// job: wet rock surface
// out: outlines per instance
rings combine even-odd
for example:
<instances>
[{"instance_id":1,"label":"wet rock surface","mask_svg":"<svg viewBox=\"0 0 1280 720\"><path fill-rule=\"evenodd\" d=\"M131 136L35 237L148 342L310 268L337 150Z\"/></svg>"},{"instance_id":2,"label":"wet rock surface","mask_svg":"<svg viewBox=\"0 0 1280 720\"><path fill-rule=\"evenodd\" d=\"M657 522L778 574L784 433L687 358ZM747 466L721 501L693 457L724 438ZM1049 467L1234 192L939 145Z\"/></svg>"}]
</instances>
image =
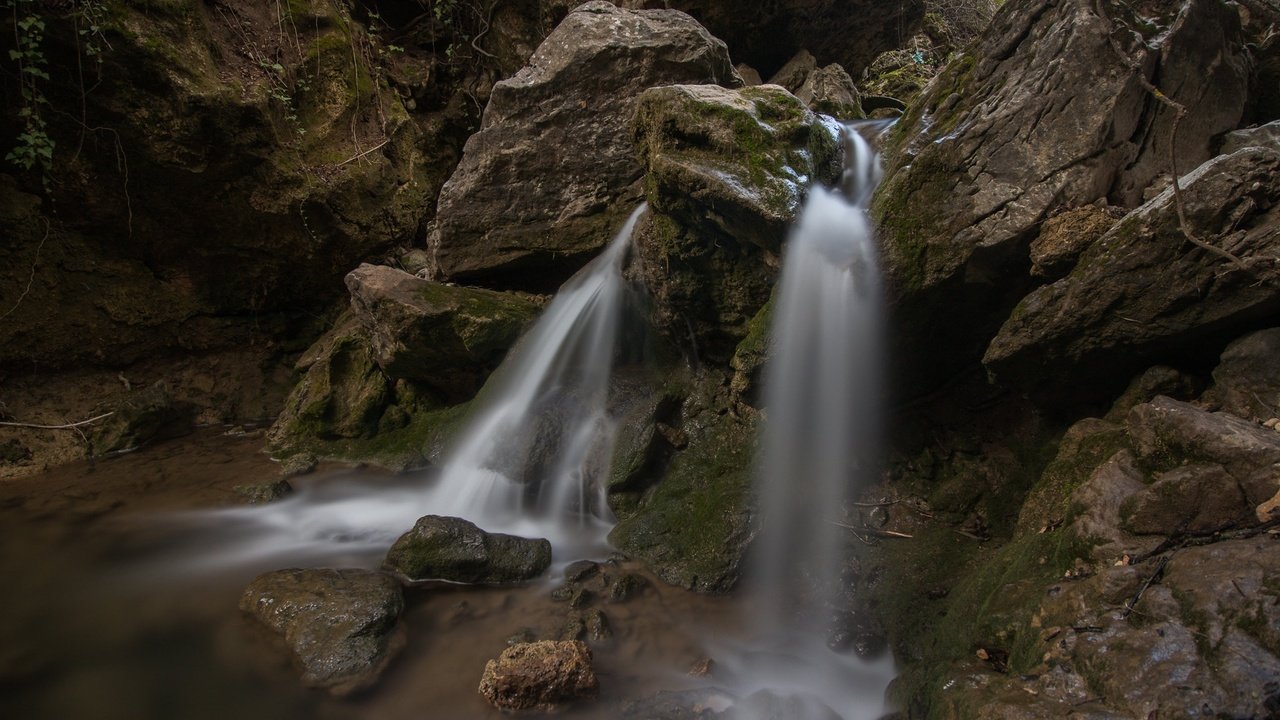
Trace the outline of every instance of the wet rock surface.
<instances>
[{"instance_id":1,"label":"wet rock surface","mask_svg":"<svg viewBox=\"0 0 1280 720\"><path fill-rule=\"evenodd\" d=\"M592 653L585 643L578 641L541 641L530 643L519 643L504 650L498 658L486 664L478 691L494 706L506 710L553 709L576 700L595 697L599 688L599 682L592 667Z\"/></svg>"},{"instance_id":2,"label":"wet rock surface","mask_svg":"<svg viewBox=\"0 0 1280 720\"><path fill-rule=\"evenodd\" d=\"M599 251L641 199L641 169L636 163L626 131L640 93L651 86L681 83L741 84L724 45L684 13L664 10L628 11L599 0L574 8L540 46L520 73L495 85L479 131L468 140L461 163L440 194L437 220L428 240L436 277L491 282L501 279L507 287L553 289Z\"/></svg>"},{"instance_id":3,"label":"wet rock surface","mask_svg":"<svg viewBox=\"0 0 1280 720\"><path fill-rule=\"evenodd\" d=\"M541 575L551 563L551 545L546 539L530 539L509 535L485 532L473 523L459 518L435 516L425 516L395 542L388 552L383 565L386 569L411 582L438 580L469 583L501 584L525 581Z\"/></svg>"},{"instance_id":4,"label":"wet rock surface","mask_svg":"<svg viewBox=\"0 0 1280 720\"><path fill-rule=\"evenodd\" d=\"M671 342L702 361L725 363L748 330L749 323L769 297L787 227L799 209L803 190L810 182L831 183L838 177L841 158L835 129L824 124L795 97L781 88L769 85L733 90L708 86L676 86L651 89L642 95L635 119L636 146L647 172L646 195L651 211L636 229L638 256L635 269L654 297L654 321Z\"/></svg>"},{"instance_id":5,"label":"wet rock surface","mask_svg":"<svg viewBox=\"0 0 1280 720\"><path fill-rule=\"evenodd\" d=\"M271 572L258 577L246 589L240 601L240 608L283 637L303 668L302 680L308 685L327 689L336 694L347 694L372 685L404 643L397 624L404 605L399 583L387 575L363 570L290 569Z\"/></svg>"}]
</instances>

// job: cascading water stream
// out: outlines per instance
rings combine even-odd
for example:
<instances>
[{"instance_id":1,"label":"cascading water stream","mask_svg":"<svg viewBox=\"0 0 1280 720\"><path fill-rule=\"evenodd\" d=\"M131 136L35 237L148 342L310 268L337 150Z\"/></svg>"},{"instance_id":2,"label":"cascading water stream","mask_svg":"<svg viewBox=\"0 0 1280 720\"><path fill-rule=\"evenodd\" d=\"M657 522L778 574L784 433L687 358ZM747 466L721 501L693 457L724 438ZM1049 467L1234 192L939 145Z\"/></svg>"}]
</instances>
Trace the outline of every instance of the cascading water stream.
<instances>
[{"instance_id":1,"label":"cascading water stream","mask_svg":"<svg viewBox=\"0 0 1280 720\"><path fill-rule=\"evenodd\" d=\"M287 499L262 506L224 510L201 514L222 531L216 553L203 554L205 562L188 565L236 565L285 559L296 562L373 559L425 514L461 516L488 530L550 539L557 557L570 559L603 554L613 517L605 501L604 480L612 453L616 424L607 409L609 379L620 350L620 331L632 292L621 275L633 229L645 206L635 209L603 253L567 282L480 393L473 415L450 451L435 482L425 489L420 478L374 485L359 479L300 490Z\"/></svg>"},{"instance_id":2,"label":"cascading water stream","mask_svg":"<svg viewBox=\"0 0 1280 720\"><path fill-rule=\"evenodd\" d=\"M878 462L881 379L881 296L873 229L866 210L880 176L879 158L856 129L843 128L846 165L839 193L813 187L790 237L776 294L771 356L765 371L765 420L757 476L761 531L753 545L749 599L753 626L763 634L722 656L733 691L741 697L762 691L766 701L740 703L735 718L786 716L801 720L837 717L847 720L872 720L886 712L882 695L894 672L890 658L869 662L828 648L832 617L842 609L840 594L850 538L842 514L858 485L871 479Z\"/></svg>"}]
</instances>

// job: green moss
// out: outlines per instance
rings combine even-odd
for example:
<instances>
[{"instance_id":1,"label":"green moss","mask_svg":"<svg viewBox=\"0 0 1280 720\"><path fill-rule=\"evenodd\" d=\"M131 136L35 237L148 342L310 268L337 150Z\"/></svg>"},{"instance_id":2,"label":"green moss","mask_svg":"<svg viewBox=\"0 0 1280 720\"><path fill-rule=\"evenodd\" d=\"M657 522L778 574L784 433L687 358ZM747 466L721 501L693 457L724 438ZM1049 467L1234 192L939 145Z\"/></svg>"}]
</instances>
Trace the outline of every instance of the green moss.
<instances>
[{"instance_id":1,"label":"green moss","mask_svg":"<svg viewBox=\"0 0 1280 720\"><path fill-rule=\"evenodd\" d=\"M738 567L750 532L750 491L755 427L724 414L703 427L690 431L689 447L674 456L662 481L645 493L634 515L618 524L610 535L610 542L621 550L646 562L663 581L702 592L725 592L736 583Z\"/></svg>"},{"instance_id":2,"label":"green moss","mask_svg":"<svg viewBox=\"0 0 1280 720\"><path fill-rule=\"evenodd\" d=\"M958 167L958 160L951 145L934 146L923 151L910 166L894 174L877 192L870 210L884 239L886 262L903 291L921 290L931 284L938 273L960 261L968 250L952 242L952 225L962 219L944 215L943 209L947 207L955 185L954 177Z\"/></svg>"},{"instance_id":3,"label":"green moss","mask_svg":"<svg viewBox=\"0 0 1280 720\"><path fill-rule=\"evenodd\" d=\"M305 452L324 459L366 463L397 471L421 467L438 459L452 437L463 425L471 405L465 403L449 407L408 413L408 424L400 428L374 434L368 437L325 439L301 432L292 438L292 442L274 448L273 456L286 457Z\"/></svg>"}]
</instances>

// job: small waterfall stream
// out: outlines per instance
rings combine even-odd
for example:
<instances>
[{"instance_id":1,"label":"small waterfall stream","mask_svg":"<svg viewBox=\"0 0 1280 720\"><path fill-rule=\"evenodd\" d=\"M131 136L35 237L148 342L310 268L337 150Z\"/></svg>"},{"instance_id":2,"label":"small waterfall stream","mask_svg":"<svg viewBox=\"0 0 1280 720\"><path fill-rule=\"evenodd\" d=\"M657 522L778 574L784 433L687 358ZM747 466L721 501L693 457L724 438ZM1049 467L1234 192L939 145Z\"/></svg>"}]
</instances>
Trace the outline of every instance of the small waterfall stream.
<instances>
[{"instance_id":1,"label":"small waterfall stream","mask_svg":"<svg viewBox=\"0 0 1280 720\"><path fill-rule=\"evenodd\" d=\"M229 531L215 554L205 554L202 565L236 565L283 558L295 563L376 557L422 516L430 514L464 517L487 530L549 539L559 560L605 555L605 537L614 522L603 492L616 426L607 409L609 379L620 350L620 329L632 294L621 274L634 228L646 206L635 209L603 253L567 282L486 385L434 481L424 489L421 476L371 486L354 474L351 480L298 491L286 499L261 506L221 510L201 515Z\"/></svg>"},{"instance_id":2,"label":"small waterfall stream","mask_svg":"<svg viewBox=\"0 0 1280 720\"><path fill-rule=\"evenodd\" d=\"M842 514L860 483L871 481L878 465L882 351L880 284L873 229L866 210L881 174L878 156L854 128L843 128L846 166L839 192L813 187L790 237L775 298L771 356L765 371L765 421L757 473L761 531L753 546L748 612L759 635L727 653L724 660L736 695L755 698L739 704L735 719L787 717L799 720L871 720L885 714L884 690L894 673L889 657L870 662L828 648L833 616L840 616L849 537Z\"/></svg>"}]
</instances>

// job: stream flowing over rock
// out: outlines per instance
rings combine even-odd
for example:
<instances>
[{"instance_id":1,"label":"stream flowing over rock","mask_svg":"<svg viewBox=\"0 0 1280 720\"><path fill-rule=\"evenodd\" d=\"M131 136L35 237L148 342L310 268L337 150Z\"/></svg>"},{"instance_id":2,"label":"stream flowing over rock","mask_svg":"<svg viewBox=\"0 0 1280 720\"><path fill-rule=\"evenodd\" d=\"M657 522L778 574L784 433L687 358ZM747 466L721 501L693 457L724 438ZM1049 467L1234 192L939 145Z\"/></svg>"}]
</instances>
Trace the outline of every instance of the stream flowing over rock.
<instances>
[{"instance_id":1,"label":"stream flowing over rock","mask_svg":"<svg viewBox=\"0 0 1280 720\"><path fill-rule=\"evenodd\" d=\"M495 85L479 131L468 140L461 163L440 194L437 220L428 241L436 277L502 283L509 287L539 289L557 286L601 249L641 198L641 169L635 161L626 129L640 93L651 86L676 83L716 83L742 85L724 44L682 12L662 10L628 11L598 0L576 7L542 44L519 73Z\"/></svg>"},{"instance_id":2,"label":"stream flowing over rock","mask_svg":"<svg viewBox=\"0 0 1280 720\"><path fill-rule=\"evenodd\" d=\"M1001 7L981 40L950 62L900 121L888 144L889 167L872 211L881 227L896 322L914 330L898 340L902 382L935 385L982 355L982 344L1031 284L1026 276L1027 250L1041 224L1058 211L1097 202L1135 208L1170 169L1168 143L1175 115L1141 85L1152 80L1189 110L1180 125L1176 150L1179 174L1209 160L1215 136L1235 128L1246 111L1250 66L1237 12L1216 0L1188 0L1168 5L1148 22L1115 3L1104 3L1111 19L1099 17L1094 0L1011 0Z\"/></svg>"},{"instance_id":3,"label":"stream flowing over rock","mask_svg":"<svg viewBox=\"0 0 1280 720\"><path fill-rule=\"evenodd\" d=\"M289 569L270 572L256 578L246 589L240 601L240 608L283 637L305 670L301 679L309 686L325 688L336 694L347 694L372 685L404 643L397 621L404 607L400 585L388 575L362 570Z\"/></svg>"}]
</instances>

